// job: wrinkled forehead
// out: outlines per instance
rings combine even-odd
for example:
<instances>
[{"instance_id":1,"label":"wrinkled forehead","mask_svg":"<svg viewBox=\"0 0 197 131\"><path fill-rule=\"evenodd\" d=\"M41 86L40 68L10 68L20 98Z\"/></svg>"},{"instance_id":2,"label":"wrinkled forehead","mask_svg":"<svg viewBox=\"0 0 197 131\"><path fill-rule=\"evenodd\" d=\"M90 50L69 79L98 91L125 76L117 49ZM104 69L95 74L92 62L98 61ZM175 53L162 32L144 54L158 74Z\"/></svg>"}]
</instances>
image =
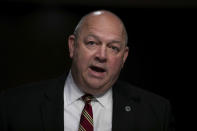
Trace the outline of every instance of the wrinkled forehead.
<instances>
[{"instance_id":1,"label":"wrinkled forehead","mask_svg":"<svg viewBox=\"0 0 197 131\"><path fill-rule=\"evenodd\" d=\"M127 33L124 25L122 21L118 16L111 12L109 11L101 10L99 11L95 11L88 14L83 17L82 18L75 29L74 34L78 35L76 36L81 36L78 34L82 34L81 35L85 32L89 31L89 29L97 30L98 31L102 32L106 34L106 33L119 35L125 42L126 44L127 42Z\"/></svg>"},{"instance_id":2,"label":"wrinkled forehead","mask_svg":"<svg viewBox=\"0 0 197 131\"><path fill-rule=\"evenodd\" d=\"M83 28L85 31L90 30L96 30L104 33L107 32L105 33L110 33L114 34L119 35L122 37L123 36L123 32L124 28L122 23L121 22L116 16L109 14L98 15L92 14L88 16L87 16L82 26L82 30Z\"/></svg>"},{"instance_id":3,"label":"wrinkled forehead","mask_svg":"<svg viewBox=\"0 0 197 131\"><path fill-rule=\"evenodd\" d=\"M84 21L84 25L98 25L98 26L100 25L117 28L123 28L123 24L121 20L114 14L110 12L104 11L96 11L92 13L91 13L85 17Z\"/></svg>"}]
</instances>

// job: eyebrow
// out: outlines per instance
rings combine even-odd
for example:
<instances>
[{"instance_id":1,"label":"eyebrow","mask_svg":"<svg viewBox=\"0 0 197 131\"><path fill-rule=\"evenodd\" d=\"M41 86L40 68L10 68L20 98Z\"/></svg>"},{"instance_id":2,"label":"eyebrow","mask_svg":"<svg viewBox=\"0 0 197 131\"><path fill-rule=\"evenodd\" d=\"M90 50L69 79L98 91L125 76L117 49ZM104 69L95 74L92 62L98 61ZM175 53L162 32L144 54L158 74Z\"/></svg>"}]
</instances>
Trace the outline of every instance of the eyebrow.
<instances>
[{"instance_id":1,"label":"eyebrow","mask_svg":"<svg viewBox=\"0 0 197 131\"><path fill-rule=\"evenodd\" d=\"M86 38L91 37L95 38L96 40L100 41L99 37L93 34L89 34ZM113 40L107 43L111 44L114 43L122 44L122 42L117 40Z\"/></svg>"},{"instance_id":2,"label":"eyebrow","mask_svg":"<svg viewBox=\"0 0 197 131\"><path fill-rule=\"evenodd\" d=\"M92 37L99 41L101 41L98 39L100 38L92 34L89 34L86 38L87 40L88 37Z\"/></svg>"},{"instance_id":3,"label":"eyebrow","mask_svg":"<svg viewBox=\"0 0 197 131\"><path fill-rule=\"evenodd\" d=\"M113 40L108 43L113 43L122 44L122 42L121 41Z\"/></svg>"}]
</instances>

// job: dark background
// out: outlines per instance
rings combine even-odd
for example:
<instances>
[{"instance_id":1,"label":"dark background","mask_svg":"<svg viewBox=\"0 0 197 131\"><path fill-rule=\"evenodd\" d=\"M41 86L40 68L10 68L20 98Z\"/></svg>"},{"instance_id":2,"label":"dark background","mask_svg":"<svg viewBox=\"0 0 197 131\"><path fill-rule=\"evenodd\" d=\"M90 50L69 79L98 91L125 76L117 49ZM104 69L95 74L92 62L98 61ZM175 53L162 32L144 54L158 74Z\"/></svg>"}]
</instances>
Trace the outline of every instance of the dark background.
<instances>
[{"instance_id":1,"label":"dark background","mask_svg":"<svg viewBox=\"0 0 197 131\"><path fill-rule=\"evenodd\" d=\"M189 85L188 79L191 75L193 71L191 69L195 60L195 48L192 46L196 44L196 6L196 2L179 0L164 1L149 0L151 1L133 1L123 0L119 1L91 0L78 1L76 0L68 1L58 0L54 1L22 0L13 1L9 0L0 3L0 9L1 51L2 57L1 62L2 68L1 75L3 80L0 89L11 88L31 82L43 80L56 77L62 74L65 70L69 70L71 60L68 58L67 39L68 35L72 33L77 23L83 15L93 10L102 9L110 10L118 15L124 21L129 37L129 41L130 53L128 59L120 77L130 83L155 93L169 99L172 105L173 112L175 116L177 129L190 128L191 123L185 119L188 115L185 109L189 109L193 108L192 102L186 98L193 96L191 89L192 85ZM177 124L182 122L185 124Z\"/></svg>"}]
</instances>

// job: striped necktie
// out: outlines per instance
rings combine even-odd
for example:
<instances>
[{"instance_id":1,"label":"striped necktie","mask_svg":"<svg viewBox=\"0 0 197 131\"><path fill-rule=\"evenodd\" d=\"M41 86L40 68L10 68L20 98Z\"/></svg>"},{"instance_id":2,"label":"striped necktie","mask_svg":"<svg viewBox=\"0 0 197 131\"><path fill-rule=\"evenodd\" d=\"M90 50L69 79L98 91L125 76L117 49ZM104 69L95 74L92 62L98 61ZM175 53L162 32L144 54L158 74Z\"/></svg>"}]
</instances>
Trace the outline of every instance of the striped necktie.
<instances>
[{"instance_id":1,"label":"striped necktie","mask_svg":"<svg viewBox=\"0 0 197 131\"><path fill-rule=\"evenodd\" d=\"M82 98L85 103L84 109L83 110L81 114L80 124L79 127L79 131L93 131L94 127L93 126L93 116L92 107L90 103L93 97L92 95L87 94L83 96L82 97Z\"/></svg>"}]
</instances>

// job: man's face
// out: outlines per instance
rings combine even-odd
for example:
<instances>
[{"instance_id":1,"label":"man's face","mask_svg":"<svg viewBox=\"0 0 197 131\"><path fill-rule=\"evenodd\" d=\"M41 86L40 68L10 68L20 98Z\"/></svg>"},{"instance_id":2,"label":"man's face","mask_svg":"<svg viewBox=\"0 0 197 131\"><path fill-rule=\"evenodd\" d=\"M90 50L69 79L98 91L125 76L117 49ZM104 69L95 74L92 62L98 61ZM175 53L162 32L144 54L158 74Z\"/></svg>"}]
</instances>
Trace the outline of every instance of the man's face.
<instances>
[{"instance_id":1,"label":"man's face","mask_svg":"<svg viewBox=\"0 0 197 131\"><path fill-rule=\"evenodd\" d=\"M114 84L118 77L121 69L127 57L128 53L128 49L125 45L125 40L123 36L123 29L122 25L117 22L118 21L114 22L110 20L104 20L104 18L99 19L93 19L89 20L83 26L77 39L76 36L72 35L69 38L69 46L70 56L73 60L71 70L74 80L80 89L85 92L95 95L99 95L105 92Z\"/></svg>"}]
</instances>

